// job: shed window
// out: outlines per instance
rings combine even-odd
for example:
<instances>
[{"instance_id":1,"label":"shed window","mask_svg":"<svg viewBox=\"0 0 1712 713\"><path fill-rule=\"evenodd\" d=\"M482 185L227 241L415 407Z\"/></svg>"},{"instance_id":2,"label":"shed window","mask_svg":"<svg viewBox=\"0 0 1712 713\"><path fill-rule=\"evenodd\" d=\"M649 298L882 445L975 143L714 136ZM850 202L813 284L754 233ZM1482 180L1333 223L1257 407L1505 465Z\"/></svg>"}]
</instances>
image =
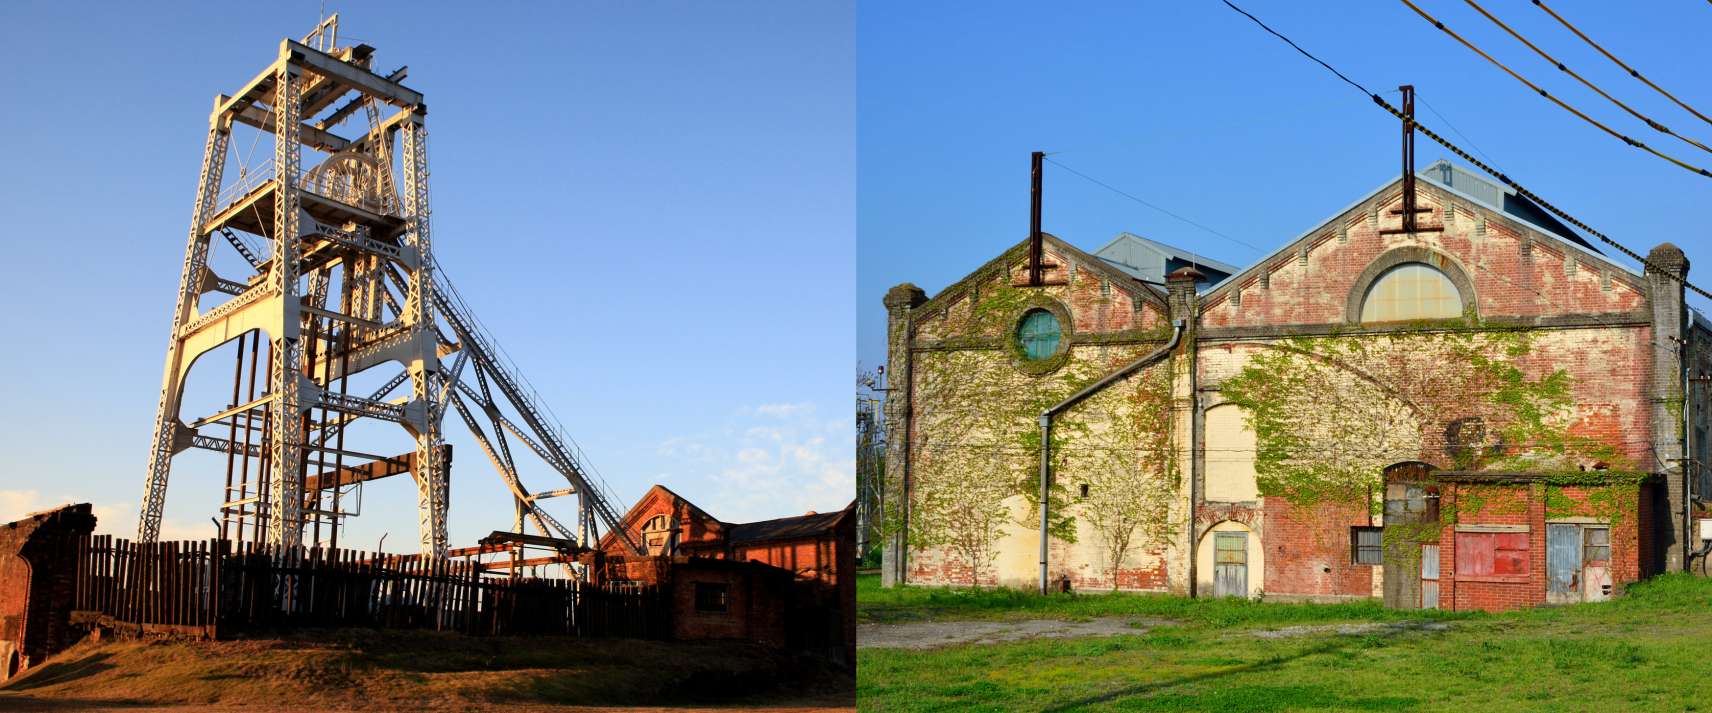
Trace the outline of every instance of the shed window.
<instances>
[{"instance_id":1,"label":"shed window","mask_svg":"<svg viewBox=\"0 0 1712 713\"><path fill-rule=\"evenodd\" d=\"M1364 300L1361 318L1362 322L1392 322L1431 319L1446 319L1460 317L1462 313L1461 295L1454 283L1442 272L1428 265L1419 263L1406 263L1390 269L1372 284Z\"/></svg>"},{"instance_id":2,"label":"shed window","mask_svg":"<svg viewBox=\"0 0 1712 713\"><path fill-rule=\"evenodd\" d=\"M1610 560L1610 551L1609 528L1601 527L1585 527L1583 531L1584 537L1584 560L1591 562L1604 562Z\"/></svg>"},{"instance_id":3,"label":"shed window","mask_svg":"<svg viewBox=\"0 0 1712 713\"><path fill-rule=\"evenodd\" d=\"M1530 555L1528 533L1484 533L1460 532L1455 535L1456 555L1456 573L1458 577L1470 579L1489 578L1498 581L1527 581L1529 576Z\"/></svg>"},{"instance_id":4,"label":"shed window","mask_svg":"<svg viewBox=\"0 0 1712 713\"><path fill-rule=\"evenodd\" d=\"M1051 356L1056 352L1060 339L1060 325L1056 315L1046 310L1033 310L1026 315L1019 328L1018 339L1026 357L1031 360L1040 360Z\"/></svg>"},{"instance_id":5,"label":"shed window","mask_svg":"<svg viewBox=\"0 0 1712 713\"><path fill-rule=\"evenodd\" d=\"M1377 565L1382 564L1382 527L1351 527L1352 564L1361 565Z\"/></svg>"},{"instance_id":6,"label":"shed window","mask_svg":"<svg viewBox=\"0 0 1712 713\"><path fill-rule=\"evenodd\" d=\"M729 593L730 585L722 583L695 582L695 611L710 612L729 612Z\"/></svg>"}]
</instances>

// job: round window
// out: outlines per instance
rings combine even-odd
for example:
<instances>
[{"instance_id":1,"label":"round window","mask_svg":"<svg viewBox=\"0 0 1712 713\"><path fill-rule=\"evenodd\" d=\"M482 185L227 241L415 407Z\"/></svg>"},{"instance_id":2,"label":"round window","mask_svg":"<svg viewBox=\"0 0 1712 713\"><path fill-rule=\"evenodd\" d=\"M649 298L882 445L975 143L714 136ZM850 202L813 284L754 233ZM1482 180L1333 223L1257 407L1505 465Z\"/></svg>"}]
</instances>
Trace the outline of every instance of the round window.
<instances>
[{"instance_id":1,"label":"round window","mask_svg":"<svg viewBox=\"0 0 1712 713\"><path fill-rule=\"evenodd\" d=\"M1046 310L1032 310L1024 317L1018 331L1018 341L1027 359L1034 360L1041 360L1052 356L1057 350L1061 336L1060 324L1055 314Z\"/></svg>"}]
</instances>

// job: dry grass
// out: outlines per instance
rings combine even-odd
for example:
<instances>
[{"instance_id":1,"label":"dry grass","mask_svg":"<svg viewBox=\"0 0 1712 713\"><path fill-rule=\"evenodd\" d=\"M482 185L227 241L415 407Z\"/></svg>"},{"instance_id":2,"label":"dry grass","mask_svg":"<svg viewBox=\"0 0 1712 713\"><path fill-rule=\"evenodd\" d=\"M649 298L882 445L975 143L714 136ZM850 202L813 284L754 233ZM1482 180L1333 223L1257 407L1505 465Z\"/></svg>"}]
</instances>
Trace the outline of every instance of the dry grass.
<instances>
[{"instance_id":1,"label":"dry grass","mask_svg":"<svg viewBox=\"0 0 1712 713\"><path fill-rule=\"evenodd\" d=\"M739 642L662 642L608 639L473 637L439 633L335 630L267 640L204 642L126 639L80 644L0 688L0 711L19 705L26 699L93 702L230 706L358 710L531 708L540 706L673 705L683 704L778 705L807 700L817 707L846 696L853 706L853 676L815 659L780 649Z\"/></svg>"}]
</instances>

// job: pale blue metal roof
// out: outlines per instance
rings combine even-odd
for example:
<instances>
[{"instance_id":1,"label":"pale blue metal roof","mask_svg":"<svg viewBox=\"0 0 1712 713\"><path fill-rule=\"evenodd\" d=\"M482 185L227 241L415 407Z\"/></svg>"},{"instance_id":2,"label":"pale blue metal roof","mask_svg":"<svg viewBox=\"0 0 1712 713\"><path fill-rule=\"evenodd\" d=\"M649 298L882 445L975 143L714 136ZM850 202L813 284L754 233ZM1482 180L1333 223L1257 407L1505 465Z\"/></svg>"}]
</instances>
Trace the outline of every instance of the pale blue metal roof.
<instances>
[{"instance_id":1,"label":"pale blue metal roof","mask_svg":"<svg viewBox=\"0 0 1712 713\"><path fill-rule=\"evenodd\" d=\"M1116 268L1136 278L1162 284L1167 274L1186 266L1193 267L1207 276L1208 281L1199 286L1201 290L1210 289L1239 271L1237 267L1223 263L1129 233L1126 231L1091 253Z\"/></svg>"},{"instance_id":2,"label":"pale blue metal roof","mask_svg":"<svg viewBox=\"0 0 1712 713\"><path fill-rule=\"evenodd\" d=\"M1509 187L1441 158L1427 167L1416 172L1417 176L1434 182L1504 213L1543 228L1548 232L1598 254L1603 253L1548 212Z\"/></svg>"}]
</instances>

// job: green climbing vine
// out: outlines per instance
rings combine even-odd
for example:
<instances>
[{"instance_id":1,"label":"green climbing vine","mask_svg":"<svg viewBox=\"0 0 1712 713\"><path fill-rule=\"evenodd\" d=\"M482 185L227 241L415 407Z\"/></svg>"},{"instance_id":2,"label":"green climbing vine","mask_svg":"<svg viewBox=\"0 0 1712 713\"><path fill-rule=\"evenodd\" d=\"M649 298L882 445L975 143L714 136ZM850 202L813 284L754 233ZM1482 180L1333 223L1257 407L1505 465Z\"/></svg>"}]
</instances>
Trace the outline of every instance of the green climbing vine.
<instances>
[{"instance_id":1,"label":"green climbing vine","mask_svg":"<svg viewBox=\"0 0 1712 713\"><path fill-rule=\"evenodd\" d=\"M1118 589L1121 570L1128 555L1136 546L1165 545L1180 531L1174 509L1182 483L1176 455L1176 443L1171 404L1171 365L1166 363L1132 376L1127 388L1115 387L1085 402L1086 418L1071 423L1078 433L1073 441L1086 444L1086 448L1070 450L1065 459L1065 472L1088 487L1075 498L1076 510L1105 546L1107 570L1113 590ZM1107 363L1107 372L1121 367L1122 363Z\"/></svg>"},{"instance_id":2,"label":"green climbing vine","mask_svg":"<svg viewBox=\"0 0 1712 713\"><path fill-rule=\"evenodd\" d=\"M1014 287L1001 274L965 284L960 301L942 308L928 327L937 339L937 348L915 352L912 363L916 434L912 443L914 485L908 541L913 550L942 547L967 571L967 584L978 584L991 572L1007 525L1038 532L1040 412L1151 350L1168 336L1165 329L1130 332L1124 342L1063 345L1051 359L1027 360L1013 335L1018 318L1031 309L1051 309L1067 325L1072 317L1055 298L1068 298L1063 289ZM1178 480L1170 411L1171 363L1165 360L1056 417L1051 434L1050 535L1064 542L1077 543L1078 517L1100 535L1114 574L1135 546L1165 539L1175 532L1171 511Z\"/></svg>"},{"instance_id":3,"label":"green climbing vine","mask_svg":"<svg viewBox=\"0 0 1712 713\"><path fill-rule=\"evenodd\" d=\"M1479 319L1471 311L1460 319L1422 322L1374 331L1354 325L1321 336L1292 336L1252 355L1239 373L1222 384L1224 397L1242 405L1257 440L1255 467L1261 494L1289 499L1296 508L1328 521L1312 528L1323 537L1336 539L1342 530L1330 521L1381 512L1387 466L1421 460L1449 470L1536 473L1575 477L1589 463L1600 461L1622 468L1626 463L1619 448L1578 434L1572 392L1575 381L1564 371L1533 368L1534 334L1528 329ZM1454 523L1463 513L1504 512L1516 506L1514 485L1460 487L1456 505L1440 511L1441 522ZM1436 525L1399 523L1387 536L1387 552L1409 549L1393 547L1400 539L1436 540Z\"/></svg>"},{"instance_id":4,"label":"green climbing vine","mask_svg":"<svg viewBox=\"0 0 1712 713\"><path fill-rule=\"evenodd\" d=\"M1418 460L1449 471L1533 474L1544 485L1549 512L1573 512L1632 529L1639 474L1619 447L1582 434L1574 394L1577 381L1562 369L1543 367L1532 329L1479 319L1471 310L1462 318L1371 329L1355 324L1320 335L1292 335L1249 353L1241 370L1221 384L1223 398L1240 405L1256 438L1255 470L1261 495L1286 499L1329 549L1345 546L1343 525L1383 509L1387 466ZM978 584L991 572L1008 527L1038 529L1039 412L1166 341L1169 326L1107 334L1062 345L1050 359L1027 360L1014 336L1018 319L1030 309L1050 309L1070 323L1058 300L1069 300L1068 287L1016 288L999 268L974 276L920 322L928 347L913 351L912 521L907 534L910 549L942 548L967 570L967 583ZM1051 435L1050 536L1074 544L1080 524L1098 534L1114 584L1128 554L1143 544L1165 542L1178 533L1183 519L1173 392L1181 365L1168 358L1057 417ZM1386 529L1387 552L1402 550L1414 565L1420 553L1396 546L1399 538L1432 542L1439 526L1478 514L1497 516L1527 507L1528 484L1456 483L1457 496L1441 507L1439 524L1398 522ZM1440 485L1430 475L1415 485L1432 490ZM1611 469L1582 472L1597 461Z\"/></svg>"}]
</instances>

